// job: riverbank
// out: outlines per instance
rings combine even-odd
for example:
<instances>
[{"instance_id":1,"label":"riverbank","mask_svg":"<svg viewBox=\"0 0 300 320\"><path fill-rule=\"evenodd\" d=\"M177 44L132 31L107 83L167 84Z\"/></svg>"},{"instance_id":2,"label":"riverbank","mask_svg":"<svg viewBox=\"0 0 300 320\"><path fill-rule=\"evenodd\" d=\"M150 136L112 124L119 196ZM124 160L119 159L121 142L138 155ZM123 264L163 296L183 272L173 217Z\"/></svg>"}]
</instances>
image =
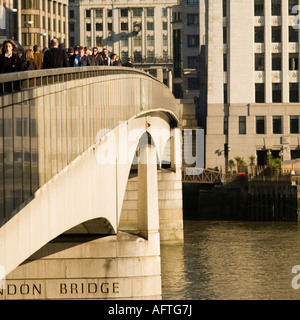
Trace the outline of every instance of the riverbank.
<instances>
[{"instance_id":1,"label":"riverbank","mask_svg":"<svg viewBox=\"0 0 300 320\"><path fill-rule=\"evenodd\" d=\"M284 182L274 182L266 181L252 182L242 179L238 179L230 183L221 185L189 183L183 183L183 205L184 219L189 220L216 220L239 221L280 221L293 222L298 221L298 212L299 200L297 196L297 187Z\"/></svg>"}]
</instances>

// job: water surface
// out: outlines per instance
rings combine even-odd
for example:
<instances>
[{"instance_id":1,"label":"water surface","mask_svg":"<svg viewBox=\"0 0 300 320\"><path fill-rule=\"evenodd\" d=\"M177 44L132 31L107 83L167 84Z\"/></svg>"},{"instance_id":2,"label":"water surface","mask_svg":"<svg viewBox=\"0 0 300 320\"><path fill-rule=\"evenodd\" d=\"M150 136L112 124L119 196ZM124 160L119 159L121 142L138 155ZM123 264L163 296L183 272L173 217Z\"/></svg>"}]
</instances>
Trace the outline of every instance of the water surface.
<instances>
[{"instance_id":1,"label":"water surface","mask_svg":"<svg viewBox=\"0 0 300 320\"><path fill-rule=\"evenodd\" d=\"M300 291L292 288L292 279L297 274L292 274L292 267L300 264L300 223L247 222L185 221L184 226L185 241L183 245L162 245L161 249L162 269L162 299L167 300L173 299L188 300L271 300L275 299L286 300L300 300Z\"/></svg>"}]
</instances>

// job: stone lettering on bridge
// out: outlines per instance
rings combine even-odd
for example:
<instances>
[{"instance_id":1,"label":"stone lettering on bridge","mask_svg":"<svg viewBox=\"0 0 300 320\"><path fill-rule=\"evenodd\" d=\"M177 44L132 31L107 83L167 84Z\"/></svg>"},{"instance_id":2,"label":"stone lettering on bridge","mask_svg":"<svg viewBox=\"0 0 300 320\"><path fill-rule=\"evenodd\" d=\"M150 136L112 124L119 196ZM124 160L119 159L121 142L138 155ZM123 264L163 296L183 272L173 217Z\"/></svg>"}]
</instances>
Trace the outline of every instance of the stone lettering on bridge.
<instances>
[{"instance_id":1,"label":"stone lettering on bridge","mask_svg":"<svg viewBox=\"0 0 300 320\"><path fill-rule=\"evenodd\" d=\"M25 283L19 283L19 281L15 282L7 280L5 286L0 289L0 300L5 299L31 299L60 298L64 299L71 296L74 298L83 298L87 296L93 296L93 298L105 298L113 296L120 293L120 283L117 281L107 281L104 279L90 279L84 282L80 281L54 280L37 281L35 282L29 281Z\"/></svg>"}]
</instances>

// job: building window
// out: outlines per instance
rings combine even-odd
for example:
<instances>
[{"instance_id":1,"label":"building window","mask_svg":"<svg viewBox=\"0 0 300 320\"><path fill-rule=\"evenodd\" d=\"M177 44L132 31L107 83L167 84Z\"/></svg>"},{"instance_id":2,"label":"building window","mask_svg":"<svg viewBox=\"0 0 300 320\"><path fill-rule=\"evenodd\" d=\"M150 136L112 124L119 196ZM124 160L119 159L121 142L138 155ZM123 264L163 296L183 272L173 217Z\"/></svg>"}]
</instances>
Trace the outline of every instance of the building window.
<instances>
[{"instance_id":1,"label":"building window","mask_svg":"<svg viewBox=\"0 0 300 320\"><path fill-rule=\"evenodd\" d=\"M167 8L163 8L162 11L162 15L163 17L167 17Z\"/></svg>"},{"instance_id":2,"label":"building window","mask_svg":"<svg viewBox=\"0 0 300 320\"><path fill-rule=\"evenodd\" d=\"M126 35L122 35L121 38L121 46L123 47L127 47L128 45L128 36Z\"/></svg>"},{"instance_id":3,"label":"building window","mask_svg":"<svg viewBox=\"0 0 300 320\"><path fill-rule=\"evenodd\" d=\"M271 6L272 16L280 16L281 14L281 0L272 0L271 2Z\"/></svg>"},{"instance_id":4,"label":"building window","mask_svg":"<svg viewBox=\"0 0 300 320\"><path fill-rule=\"evenodd\" d=\"M225 27L223 27L223 44L226 44L227 42L227 28Z\"/></svg>"},{"instance_id":5,"label":"building window","mask_svg":"<svg viewBox=\"0 0 300 320\"><path fill-rule=\"evenodd\" d=\"M87 10L85 11L86 15L86 18L90 18L91 16L91 10Z\"/></svg>"},{"instance_id":6,"label":"building window","mask_svg":"<svg viewBox=\"0 0 300 320\"><path fill-rule=\"evenodd\" d=\"M198 77L196 78L188 78L188 90L198 90L199 88L199 79Z\"/></svg>"},{"instance_id":7,"label":"building window","mask_svg":"<svg viewBox=\"0 0 300 320\"><path fill-rule=\"evenodd\" d=\"M223 132L226 136L228 133L228 116L224 116L223 123Z\"/></svg>"},{"instance_id":8,"label":"building window","mask_svg":"<svg viewBox=\"0 0 300 320\"><path fill-rule=\"evenodd\" d=\"M86 31L91 31L91 25L92 24L88 23L86 25Z\"/></svg>"},{"instance_id":9,"label":"building window","mask_svg":"<svg viewBox=\"0 0 300 320\"><path fill-rule=\"evenodd\" d=\"M223 0L223 17L227 17L227 0Z\"/></svg>"},{"instance_id":10,"label":"building window","mask_svg":"<svg viewBox=\"0 0 300 320\"><path fill-rule=\"evenodd\" d=\"M134 54L134 62L136 62L137 63L142 62L142 53L137 51L135 51Z\"/></svg>"},{"instance_id":11,"label":"building window","mask_svg":"<svg viewBox=\"0 0 300 320\"><path fill-rule=\"evenodd\" d=\"M101 23L96 23L96 31L103 31L103 24Z\"/></svg>"},{"instance_id":12,"label":"building window","mask_svg":"<svg viewBox=\"0 0 300 320\"><path fill-rule=\"evenodd\" d=\"M239 116L239 134L246 134L246 116Z\"/></svg>"},{"instance_id":13,"label":"building window","mask_svg":"<svg viewBox=\"0 0 300 320\"><path fill-rule=\"evenodd\" d=\"M255 43L264 43L264 27L255 27L254 33L255 37Z\"/></svg>"},{"instance_id":14,"label":"building window","mask_svg":"<svg viewBox=\"0 0 300 320\"><path fill-rule=\"evenodd\" d=\"M154 58L155 56L154 51L150 50L148 50L147 53L147 62L154 62Z\"/></svg>"},{"instance_id":15,"label":"building window","mask_svg":"<svg viewBox=\"0 0 300 320\"><path fill-rule=\"evenodd\" d=\"M272 86L272 99L273 103L281 103L282 101L282 87L281 83L273 83Z\"/></svg>"},{"instance_id":16,"label":"building window","mask_svg":"<svg viewBox=\"0 0 300 320\"><path fill-rule=\"evenodd\" d=\"M298 53L289 53L289 70L293 71L298 70L298 62L299 56L298 58Z\"/></svg>"},{"instance_id":17,"label":"building window","mask_svg":"<svg viewBox=\"0 0 300 320\"><path fill-rule=\"evenodd\" d=\"M128 31L128 23L122 22L121 25L121 31Z\"/></svg>"},{"instance_id":18,"label":"building window","mask_svg":"<svg viewBox=\"0 0 300 320\"><path fill-rule=\"evenodd\" d=\"M141 8L134 8L133 11L133 16L136 17L142 17L142 15L143 9Z\"/></svg>"},{"instance_id":19,"label":"building window","mask_svg":"<svg viewBox=\"0 0 300 320\"><path fill-rule=\"evenodd\" d=\"M134 41L134 46L141 46L142 44L142 36L136 36L135 38L134 36L134 40L133 43Z\"/></svg>"},{"instance_id":20,"label":"building window","mask_svg":"<svg viewBox=\"0 0 300 320\"><path fill-rule=\"evenodd\" d=\"M108 36L106 39L106 45L108 46L112 46L113 44L113 37L112 36Z\"/></svg>"},{"instance_id":21,"label":"building window","mask_svg":"<svg viewBox=\"0 0 300 320\"><path fill-rule=\"evenodd\" d=\"M289 86L289 91L290 103L295 103L299 102L299 83L290 83Z\"/></svg>"},{"instance_id":22,"label":"building window","mask_svg":"<svg viewBox=\"0 0 300 320\"><path fill-rule=\"evenodd\" d=\"M191 14L187 14L187 26L198 26L199 24L199 14L195 13L189 13Z\"/></svg>"},{"instance_id":23,"label":"building window","mask_svg":"<svg viewBox=\"0 0 300 320\"><path fill-rule=\"evenodd\" d=\"M154 46L154 36L147 36L147 46Z\"/></svg>"},{"instance_id":24,"label":"building window","mask_svg":"<svg viewBox=\"0 0 300 320\"><path fill-rule=\"evenodd\" d=\"M272 70L275 71L280 71L281 69L281 54L279 53L273 53L272 56Z\"/></svg>"},{"instance_id":25,"label":"building window","mask_svg":"<svg viewBox=\"0 0 300 320\"><path fill-rule=\"evenodd\" d=\"M256 116L256 134L265 134L265 117L263 116Z\"/></svg>"},{"instance_id":26,"label":"building window","mask_svg":"<svg viewBox=\"0 0 300 320\"><path fill-rule=\"evenodd\" d=\"M289 27L289 42L298 42L298 29L294 28L296 27L290 26Z\"/></svg>"},{"instance_id":27,"label":"building window","mask_svg":"<svg viewBox=\"0 0 300 320\"><path fill-rule=\"evenodd\" d=\"M91 37L86 37L86 46L89 46L90 48L91 44Z\"/></svg>"},{"instance_id":28,"label":"building window","mask_svg":"<svg viewBox=\"0 0 300 320\"><path fill-rule=\"evenodd\" d=\"M69 18L73 19L74 17L74 10L69 10Z\"/></svg>"},{"instance_id":29,"label":"building window","mask_svg":"<svg viewBox=\"0 0 300 320\"><path fill-rule=\"evenodd\" d=\"M223 54L223 72L227 72L227 54Z\"/></svg>"},{"instance_id":30,"label":"building window","mask_svg":"<svg viewBox=\"0 0 300 320\"><path fill-rule=\"evenodd\" d=\"M198 47L199 43L199 36L197 35L188 35L187 37L188 43L188 47Z\"/></svg>"},{"instance_id":31,"label":"building window","mask_svg":"<svg viewBox=\"0 0 300 320\"><path fill-rule=\"evenodd\" d=\"M103 9L99 8L101 9L95 9L95 14L96 18L102 18L103 16Z\"/></svg>"},{"instance_id":32,"label":"building window","mask_svg":"<svg viewBox=\"0 0 300 320\"><path fill-rule=\"evenodd\" d=\"M264 0L254 0L254 15L257 16L264 16Z\"/></svg>"},{"instance_id":33,"label":"building window","mask_svg":"<svg viewBox=\"0 0 300 320\"><path fill-rule=\"evenodd\" d=\"M124 51L122 51L121 54L121 61L126 62L128 61L128 52Z\"/></svg>"},{"instance_id":34,"label":"building window","mask_svg":"<svg viewBox=\"0 0 300 320\"><path fill-rule=\"evenodd\" d=\"M101 47L103 47L103 38L99 36L96 36L96 46Z\"/></svg>"},{"instance_id":35,"label":"building window","mask_svg":"<svg viewBox=\"0 0 300 320\"><path fill-rule=\"evenodd\" d=\"M154 30L154 22L149 22L148 20L147 25L147 30Z\"/></svg>"},{"instance_id":36,"label":"building window","mask_svg":"<svg viewBox=\"0 0 300 320\"><path fill-rule=\"evenodd\" d=\"M282 132L282 117L280 116L273 116L273 134L281 134Z\"/></svg>"},{"instance_id":37,"label":"building window","mask_svg":"<svg viewBox=\"0 0 300 320\"><path fill-rule=\"evenodd\" d=\"M112 23L107 23L107 27L108 31L112 31Z\"/></svg>"},{"instance_id":38,"label":"building window","mask_svg":"<svg viewBox=\"0 0 300 320\"><path fill-rule=\"evenodd\" d=\"M295 15L297 11L293 13L293 8L298 5L298 0L289 0L288 5L289 16L290 15Z\"/></svg>"},{"instance_id":39,"label":"building window","mask_svg":"<svg viewBox=\"0 0 300 320\"><path fill-rule=\"evenodd\" d=\"M281 42L281 28L280 26L276 26L274 27L273 25L272 30L272 42Z\"/></svg>"},{"instance_id":40,"label":"building window","mask_svg":"<svg viewBox=\"0 0 300 320\"><path fill-rule=\"evenodd\" d=\"M228 98L227 87L227 83L223 84L223 103L226 104L228 103Z\"/></svg>"},{"instance_id":41,"label":"building window","mask_svg":"<svg viewBox=\"0 0 300 320\"><path fill-rule=\"evenodd\" d=\"M168 62L169 58L169 56L168 51L164 50L163 51L163 60L164 62Z\"/></svg>"},{"instance_id":42,"label":"building window","mask_svg":"<svg viewBox=\"0 0 300 320\"><path fill-rule=\"evenodd\" d=\"M112 17L112 9L108 9L107 12L107 17Z\"/></svg>"},{"instance_id":43,"label":"building window","mask_svg":"<svg viewBox=\"0 0 300 320\"><path fill-rule=\"evenodd\" d=\"M163 20L162 25L163 30L168 30L168 24L165 20L164 22Z\"/></svg>"},{"instance_id":44,"label":"building window","mask_svg":"<svg viewBox=\"0 0 300 320\"><path fill-rule=\"evenodd\" d=\"M40 2L37 0L22 0L22 9L39 9ZM16 6L18 5L14 5L14 8L18 7ZM43 9L44 11L44 8Z\"/></svg>"},{"instance_id":45,"label":"building window","mask_svg":"<svg viewBox=\"0 0 300 320\"><path fill-rule=\"evenodd\" d=\"M197 67L197 63L198 59L197 56L188 56L188 68L192 69L196 69Z\"/></svg>"},{"instance_id":46,"label":"building window","mask_svg":"<svg viewBox=\"0 0 300 320\"><path fill-rule=\"evenodd\" d=\"M290 116L290 133L293 134L298 134L299 132L299 116Z\"/></svg>"},{"instance_id":47,"label":"building window","mask_svg":"<svg viewBox=\"0 0 300 320\"><path fill-rule=\"evenodd\" d=\"M168 46L168 36L167 35L163 35L163 46Z\"/></svg>"},{"instance_id":48,"label":"building window","mask_svg":"<svg viewBox=\"0 0 300 320\"><path fill-rule=\"evenodd\" d=\"M153 17L154 15L154 9L152 6L151 8L147 8L147 16L149 17Z\"/></svg>"},{"instance_id":49,"label":"building window","mask_svg":"<svg viewBox=\"0 0 300 320\"><path fill-rule=\"evenodd\" d=\"M265 87L264 83L256 83L255 86L255 102L258 103L264 103L265 101Z\"/></svg>"},{"instance_id":50,"label":"building window","mask_svg":"<svg viewBox=\"0 0 300 320\"><path fill-rule=\"evenodd\" d=\"M255 56L255 70L258 71L264 71L265 66L264 59L265 61L265 57L264 53L256 53Z\"/></svg>"},{"instance_id":51,"label":"building window","mask_svg":"<svg viewBox=\"0 0 300 320\"><path fill-rule=\"evenodd\" d=\"M187 0L187 4L190 5L196 5L200 2L197 0Z\"/></svg>"},{"instance_id":52,"label":"building window","mask_svg":"<svg viewBox=\"0 0 300 320\"><path fill-rule=\"evenodd\" d=\"M126 8L127 9L123 9L119 10L121 11L121 17L128 17L128 9Z\"/></svg>"}]
</instances>

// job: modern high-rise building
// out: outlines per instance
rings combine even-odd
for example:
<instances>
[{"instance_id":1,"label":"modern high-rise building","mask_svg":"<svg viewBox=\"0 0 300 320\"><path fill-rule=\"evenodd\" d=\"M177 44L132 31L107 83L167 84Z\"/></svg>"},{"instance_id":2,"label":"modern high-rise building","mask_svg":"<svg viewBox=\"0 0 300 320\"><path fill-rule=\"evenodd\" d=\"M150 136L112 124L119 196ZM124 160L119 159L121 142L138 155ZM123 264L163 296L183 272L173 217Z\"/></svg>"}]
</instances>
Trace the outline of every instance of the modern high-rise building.
<instances>
[{"instance_id":1,"label":"modern high-rise building","mask_svg":"<svg viewBox=\"0 0 300 320\"><path fill-rule=\"evenodd\" d=\"M202 56L203 60L200 66L200 82L201 108L206 117L206 167L226 167L228 160L241 156L249 164L249 156L255 156L258 165L265 164L269 155L286 160L300 158L300 144L299 57L299 44L300 40L298 29L300 21L297 8L300 0L200 0L199 4L200 16L200 41L205 49Z\"/></svg>"},{"instance_id":2,"label":"modern high-rise building","mask_svg":"<svg viewBox=\"0 0 300 320\"><path fill-rule=\"evenodd\" d=\"M39 45L42 47L49 46L50 41L53 37L57 38L62 46L68 47L69 43L68 34L68 12L67 8L68 4L68 0L59 0L55 1L51 0L0 0L4 2L0 4L2 15L4 30L1 26L2 43L5 38L11 38L19 42L25 49L30 48L32 49L33 45Z\"/></svg>"},{"instance_id":3,"label":"modern high-rise building","mask_svg":"<svg viewBox=\"0 0 300 320\"><path fill-rule=\"evenodd\" d=\"M130 56L133 60L135 66L149 72L160 79L165 83L171 86L173 63L172 65L173 54L172 50L171 7L176 4L176 0L168 0L156 1L144 0L140 1L136 0L104 0L100 2L85 0L69 0L69 38L70 46L80 45L92 47L97 46L101 51L104 46L111 53L116 53L124 63Z\"/></svg>"}]
</instances>

